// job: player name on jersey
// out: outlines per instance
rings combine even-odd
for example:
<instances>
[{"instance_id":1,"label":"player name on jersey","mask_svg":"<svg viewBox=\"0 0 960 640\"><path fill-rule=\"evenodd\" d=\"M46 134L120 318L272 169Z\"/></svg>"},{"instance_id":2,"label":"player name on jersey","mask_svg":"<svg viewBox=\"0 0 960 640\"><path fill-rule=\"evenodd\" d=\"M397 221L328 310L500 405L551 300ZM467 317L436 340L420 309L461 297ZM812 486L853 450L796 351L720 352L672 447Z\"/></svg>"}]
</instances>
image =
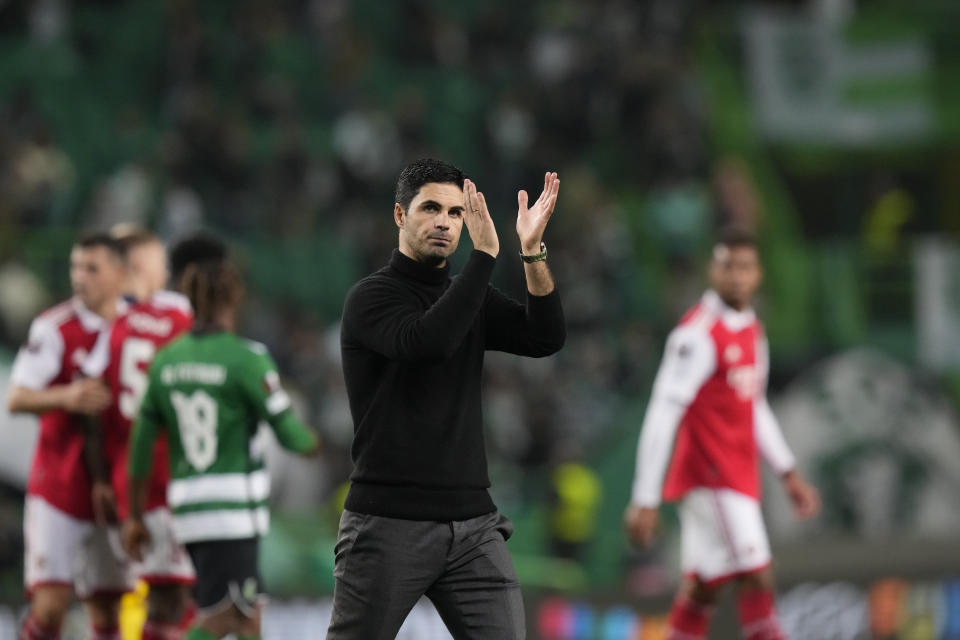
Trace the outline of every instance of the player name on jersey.
<instances>
[{"instance_id":1,"label":"player name on jersey","mask_svg":"<svg viewBox=\"0 0 960 640\"><path fill-rule=\"evenodd\" d=\"M183 362L163 366L160 371L160 377L164 384L170 385L178 383L191 383L222 386L226 380L227 372L225 367L217 364L190 362Z\"/></svg>"},{"instance_id":2,"label":"player name on jersey","mask_svg":"<svg viewBox=\"0 0 960 640\"><path fill-rule=\"evenodd\" d=\"M171 318L165 316L159 317L150 314L138 312L132 312L127 317L127 322L134 331L151 334L158 336L165 337L170 335L174 328L174 324Z\"/></svg>"}]
</instances>

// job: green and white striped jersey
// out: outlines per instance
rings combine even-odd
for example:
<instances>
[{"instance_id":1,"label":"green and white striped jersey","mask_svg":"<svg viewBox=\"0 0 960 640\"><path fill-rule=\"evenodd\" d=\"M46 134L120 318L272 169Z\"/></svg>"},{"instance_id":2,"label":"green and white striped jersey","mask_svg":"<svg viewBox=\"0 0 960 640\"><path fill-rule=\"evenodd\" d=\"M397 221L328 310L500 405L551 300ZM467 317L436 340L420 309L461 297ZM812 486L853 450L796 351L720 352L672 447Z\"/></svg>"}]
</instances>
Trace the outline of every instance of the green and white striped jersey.
<instances>
[{"instance_id":1,"label":"green and white striped jersey","mask_svg":"<svg viewBox=\"0 0 960 640\"><path fill-rule=\"evenodd\" d=\"M166 496L174 517L174 531L180 542L246 538L265 534L269 525L269 477L260 457L251 454L251 443L262 420L270 423L283 447L306 453L316 445L316 438L292 413L290 399L281 386L276 367L265 347L227 332L205 334L185 334L160 351L151 364L147 389L131 436L129 470L131 477L149 476L154 442L161 429L168 434L171 479Z\"/></svg>"}]
</instances>

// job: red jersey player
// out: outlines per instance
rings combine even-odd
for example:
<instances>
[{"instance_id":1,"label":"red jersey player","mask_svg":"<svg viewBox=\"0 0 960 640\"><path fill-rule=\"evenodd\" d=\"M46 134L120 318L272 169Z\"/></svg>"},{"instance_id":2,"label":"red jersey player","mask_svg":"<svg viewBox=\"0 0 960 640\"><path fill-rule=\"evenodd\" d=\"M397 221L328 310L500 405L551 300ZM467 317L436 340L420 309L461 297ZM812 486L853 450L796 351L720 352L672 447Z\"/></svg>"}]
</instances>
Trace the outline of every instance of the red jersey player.
<instances>
[{"instance_id":1,"label":"red jersey player","mask_svg":"<svg viewBox=\"0 0 960 640\"><path fill-rule=\"evenodd\" d=\"M126 566L113 555L106 528L94 524L90 478L84 459L84 435L81 414L94 415L106 407L110 400L109 392L101 382L80 377L80 368L101 332L124 308L119 296L124 276L122 250L116 240L102 233L78 239L70 253L70 281L75 296L38 316L31 325L28 340L18 353L12 370L8 404L11 412L30 412L40 415L40 434L28 482L24 518L25 552L25 584L31 598L30 609L20 635L21 640L50 640L58 638L62 621L75 591L86 605L96 640L117 640L119 598L127 586Z\"/></svg>"},{"instance_id":2,"label":"red jersey player","mask_svg":"<svg viewBox=\"0 0 960 640\"><path fill-rule=\"evenodd\" d=\"M758 451L780 477L799 518L814 516L820 507L818 493L796 471L794 458L767 403L768 348L763 329L750 305L762 278L757 247L751 234L729 229L715 246L710 267L711 290L690 310L669 337L642 428L631 502L624 515L627 534L636 543L649 544L653 538L661 499L680 502L682 568L685 580L671 610L668 640L695 640L707 636L710 614L722 586L732 580L738 584L737 605L743 636L749 640L780 640L784 638L774 611L770 549L761 514Z\"/></svg>"},{"instance_id":3,"label":"red jersey player","mask_svg":"<svg viewBox=\"0 0 960 640\"><path fill-rule=\"evenodd\" d=\"M99 440L91 446L101 446L106 469L103 485L94 487L94 507L102 512L101 518L116 507L120 520L125 519L128 504L127 467L129 437L147 382L147 369L156 352L174 338L191 327L192 317L189 301L180 294L163 290L168 277L166 251L157 237L143 230L127 230L117 235L125 251L128 275L127 293L138 301L101 336L83 367L84 374L92 378L103 378L111 390L112 402L101 416ZM150 479L145 518L152 542L141 563L134 566L134 572L149 585L147 618L142 635L143 640L170 640L180 637L179 623L189 600L187 588L195 579L193 567L186 552L173 536L171 516L166 504L166 491L169 478L166 440L157 440L154 452L154 472Z\"/></svg>"}]
</instances>

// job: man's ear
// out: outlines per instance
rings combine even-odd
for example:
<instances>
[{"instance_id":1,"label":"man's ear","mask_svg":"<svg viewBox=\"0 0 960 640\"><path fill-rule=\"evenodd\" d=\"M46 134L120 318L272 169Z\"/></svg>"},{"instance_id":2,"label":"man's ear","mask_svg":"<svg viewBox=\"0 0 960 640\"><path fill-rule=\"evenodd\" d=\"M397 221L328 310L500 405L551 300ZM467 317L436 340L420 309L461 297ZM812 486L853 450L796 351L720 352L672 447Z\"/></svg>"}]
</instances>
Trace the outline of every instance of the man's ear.
<instances>
[{"instance_id":1,"label":"man's ear","mask_svg":"<svg viewBox=\"0 0 960 640\"><path fill-rule=\"evenodd\" d=\"M399 203L395 203L394 212L394 217L395 223L398 228L402 228L404 223L404 217L405 213L404 210Z\"/></svg>"}]
</instances>

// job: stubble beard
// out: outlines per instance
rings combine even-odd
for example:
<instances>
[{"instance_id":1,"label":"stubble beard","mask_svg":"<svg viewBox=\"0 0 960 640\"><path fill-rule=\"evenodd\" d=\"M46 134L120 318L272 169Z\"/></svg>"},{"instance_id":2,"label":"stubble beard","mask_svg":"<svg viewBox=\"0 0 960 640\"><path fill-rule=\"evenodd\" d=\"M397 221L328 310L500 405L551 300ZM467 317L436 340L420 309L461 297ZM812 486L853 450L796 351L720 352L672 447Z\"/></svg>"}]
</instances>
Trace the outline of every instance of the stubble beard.
<instances>
[{"instance_id":1,"label":"stubble beard","mask_svg":"<svg viewBox=\"0 0 960 640\"><path fill-rule=\"evenodd\" d=\"M433 246L429 237L423 239L417 248L417 252L421 263L433 267L442 267L455 249L453 245L447 246Z\"/></svg>"},{"instance_id":2,"label":"stubble beard","mask_svg":"<svg viewBox=\"0 0 960 640\"><path fill-rule=\"evenodd\" d=\"M409 233L406 237L406 246L416 261L422 264L433 267L440 267L444 266L448 258L454 252L456 245L445 246L433 246L429 237L418 237Z\"/></svg>"},{"instance_id":3,"label":"stubble beard","mask_svg":"<svg viewBox=\"0 0 960 640\"><path fill-rule=\"evenodd\" d=\"M434 251L430 251L428 247L425 251L418 252L420 256L420 262L428 266L435 267L440 267L444 265L447 259L446 255Z\"/></svg>"}]
</instances>

